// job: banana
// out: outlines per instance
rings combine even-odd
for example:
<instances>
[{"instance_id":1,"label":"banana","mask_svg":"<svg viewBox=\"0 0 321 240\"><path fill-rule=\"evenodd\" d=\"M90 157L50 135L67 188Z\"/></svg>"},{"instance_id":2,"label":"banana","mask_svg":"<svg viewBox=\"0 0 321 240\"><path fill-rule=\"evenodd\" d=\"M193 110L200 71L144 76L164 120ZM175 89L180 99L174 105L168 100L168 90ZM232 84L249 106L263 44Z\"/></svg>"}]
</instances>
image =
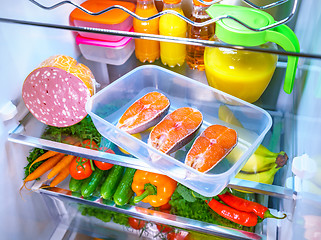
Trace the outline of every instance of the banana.
<instances>
[{"instance_id":1,"label":"banana","mask_svg":"<svg viewBox=\"0 0 321 240\"><path fill-rule=\"evenodd\" d=\"M286 164L288 157L283 151L276 153L271 151L262 145L259 145L256 151L250 157L241 170L248 173L255 173L267 171L269 169L277 162L278 167L282 167ZM240 121L236 118L231 110L225 105L221 105L218 111L218 115L219 119L239 127L243 127ZM226 157L229 162L234 163L240 158L247 149L239 143Z\"/></svg>"},{"instance_id":2,"label":"banana","mask_svg":"<svg viewBox=\"0 0 321 240\"><path fill-rule=\"evenodd\" d=\"M219 119L226 122L242 128L243 128L243 126L240 121L236 118L231 110L225 105L222 105L219 107L218 114Z\"/></svg>"},{"instance_id":3,"label":"banana","mask_svg":"<svg viewBox=\"0 0 321 240\"><path fill-rule=\"evenodd\" d=\"M280 167L284 166L288 158L286 154L284 152L276 153L270 151L263 146L261 145L263 147L258 147L259 151L255 151L255 153L250 156L250 157L241 170L248 173L256 173L266 171L270 169L273 165L277 163L278 167ZM241 146L243 145L239 145L234 148L226 157L227 160L232 164L238 161L242 155L246 150L247 149Z\"/></svg>"},{"instance_id":4,"label":"banana","mask_svg":"<svg viewBox=\"0 0 321 240\"><path fill-rule=\"evenodd\" d=\"M242 168L241 170L247 173L257 173L266 171L272 168L275 163L276 159L275 157L265 157L261 155L254 153L249 159L246 163Z\"/></svg>"},{"instance_id":5,"label":"banana","mask_svg":"<svg viewBox=\"0 0 321 240\"><path fill-rule=\"evenodd\" d=\"M274 177L277 172L280 168L276 166L278 165L276 164L274 164L272 168L266 171L253 174L239 172L235 177L240 179L252 181L267 184L272 184L274 180Z\"/></svg>"},{"instance_id":6,"label":"banana","mask_svg":"<svg viewBox=\"0 0 321 240\"><path fill-rule=\"evenodd\" d=\"M276 153L271 151L262 145L259 145L259 146L255 152L255 154L260 155L266 157L272 157L276 158L280 153Z\"/></svg>"}]
</instances>

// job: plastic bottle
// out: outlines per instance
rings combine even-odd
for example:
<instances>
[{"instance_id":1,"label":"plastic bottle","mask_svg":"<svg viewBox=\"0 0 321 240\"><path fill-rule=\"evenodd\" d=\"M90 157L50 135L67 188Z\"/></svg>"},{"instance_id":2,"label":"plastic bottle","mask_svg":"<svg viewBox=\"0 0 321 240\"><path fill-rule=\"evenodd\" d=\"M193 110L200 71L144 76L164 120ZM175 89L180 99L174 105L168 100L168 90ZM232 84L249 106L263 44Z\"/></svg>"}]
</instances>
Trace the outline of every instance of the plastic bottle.
<instances>
[{"instance_id":1,"label":"plastic bottle","mask_svg":"<svg viewBox=\"0 0 321 240\"><path fill-rule=\"evenodd\" d=\"M162 63L171 67L175 67L176 65L181 66L184 64L186 55L186 44L164 42L160 42L160 54ZM159 27L159 31L161 35L186 38L187 29L187 23L183 20L176 16L172 14L165 14L160 17ZM182 15L184 15L183 11L181 7L181 0L163 0L164 4L163 10L172 10L176 11Z\"/></svg>"},{"instance_id":2,"label":"plastic bottle","mask_svg":"<svg viewBox=\"0 0 321 240\"><path fill-rule=\"evenodd\" d=\"M135 39L135 52L136 58L142 62L146 62L146 61L151 63L158 59L160 55L160 50L159 41L145 40L139 39ZM159 34L159 17L149 21L141 21L135 18L134 17L133 22L134 31L140 33ZM142 17L149 17L154 15L158 13L158 12L154 3L154 0L138 0L135 12L138 15Z\"/></svg>"},{"instance_id":3,"label":"plastic bottle","mask_svg":"<svg viewBox=\"0 0 321 240\"><path fill-rule=\"evenodd\" d=\"M188 65L191 69L197 69L201 71L205 70L204 61L204 53L205 47L191 45L187 45L187 52L186 61ZM214 35L215 25L214 23L212 24L201 27L196 27L188 23L187 38L206 40L208 40ZM200 23L211 19L205 11L209 6L201 3L196 0L193 0L192 16L190 18L192 21ZM206 1L212 1L210 0L203 0Z\"/></svg>"}]
</instances>

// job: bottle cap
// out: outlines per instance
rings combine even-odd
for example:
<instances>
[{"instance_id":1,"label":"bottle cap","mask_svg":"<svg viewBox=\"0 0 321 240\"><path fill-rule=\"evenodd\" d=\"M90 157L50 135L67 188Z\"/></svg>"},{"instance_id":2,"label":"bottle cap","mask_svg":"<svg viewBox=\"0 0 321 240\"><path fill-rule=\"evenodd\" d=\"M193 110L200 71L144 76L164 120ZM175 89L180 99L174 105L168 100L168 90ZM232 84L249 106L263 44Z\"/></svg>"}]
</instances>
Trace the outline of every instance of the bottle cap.
<instances>
[{"instance_id":1,"label":"bottle cap","mask_svg":"<svg viewBox=\"0 0 321 240\"><path fill-rule=\"evenodd\" d=\"M209 5L206 5L197 0L193 0L193 4L196 6L201 6L205 7L208 6L209 8ZM212 0L202 0L205 2L212 2Z\"/></svg>"},{"instance_id":2,"label":"bottle cap","mask_svg":"<svg viewBox=\"0 0 321 240\"><path fill-rule=\"evenodd\" d=\"M181 2L181 0L164 0L162 1L166 4L177 4Z\"/></svg>"}]
</instances>

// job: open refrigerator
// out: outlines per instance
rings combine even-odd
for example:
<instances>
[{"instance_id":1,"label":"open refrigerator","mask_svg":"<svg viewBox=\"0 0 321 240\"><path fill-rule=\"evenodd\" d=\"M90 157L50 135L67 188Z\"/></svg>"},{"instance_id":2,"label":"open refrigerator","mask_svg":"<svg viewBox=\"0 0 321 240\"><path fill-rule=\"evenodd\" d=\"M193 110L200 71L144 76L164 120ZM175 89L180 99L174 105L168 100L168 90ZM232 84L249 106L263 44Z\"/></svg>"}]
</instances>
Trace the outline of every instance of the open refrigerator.
<instances>
[{"instance_id":1,"label":"open refrigerator","mask_svg":"<svg viewBox=\"0 0 321 240\"><path fill-rule=\"evenodd\" d=\"M320 143L321 119L319 107L321 96L321 50L320 45L321 1L276 1L283 4L266 10L279 21L289 18L286 24L295 32L300 44L300 52L296 53L277 50L279 57L277 68L267 89L255 105L267 111L272 119L272 125L261 143L274 152L285 151L289 157L287 164L276 174L272 185L265 184L234 178L229 181L227 186L234 190L250 191L255 200L267 205L275 213L285 212L288 218L281 220L267 219L257 225L252 232L240 229L203 222L170 214L162 214L148 207L128 205L119 208L112 202L102 202L100 198L84 199L74 195L68 189L68 182L66 181L54 188L42 188L38 181L31 186L31 191L23 191L20 196L19 190L23 183L26 159L32 148L41 148L103 161L107 158L109 162L137 169L150 170L149 166L143 163L137 164L131 158L120 155L113 157L102 155L94 151L82 150L75 147L40 138L46 126L32 116L22 100L21 91L24 80L33 69L50 56L60 54L68 55L87 65L93 73L97 82L98 92L136 68L147 64L140 63L133 52L125 64L113 65L87 59L83 57L75 40L76 31L81 29L70 25L69 14L84 1L39 1L18 0L2 2L0 12L1 60L1 96L0 100L1 132L1 208L1 230L3 239L137 239L162 238L153 223L146 232L137 231L113 222L106 222L82 213L81 209L89 208L129 215L154 223L168 224L183 232L193 232L195 240L214 237L232 239L321 239L321 232L318 226L321 221L321 182L313 182L321 170L321 160ZM299 56L298 66L292 93L288 94L283 91L283 81L286 65L286 55ZM204 72L189 69L186 64L180 67L170 68L165 66L158 60L153 64L207 85L207 80ZM108 31L111 35L139 38L139 34L120 31ZM191 10L191 1L183 0L183 8L187 17ZM221 3L249 6L246 1L231 1L226 0ZM258 5L262 5L261 1L251 1ZM157 6L161 6L162 1L155 1ZM158 41L166 41L160 35ZM265 5L275 1L264 1ZM90 32L96 30L85 29Z\"/></svg>"}]
</instances>

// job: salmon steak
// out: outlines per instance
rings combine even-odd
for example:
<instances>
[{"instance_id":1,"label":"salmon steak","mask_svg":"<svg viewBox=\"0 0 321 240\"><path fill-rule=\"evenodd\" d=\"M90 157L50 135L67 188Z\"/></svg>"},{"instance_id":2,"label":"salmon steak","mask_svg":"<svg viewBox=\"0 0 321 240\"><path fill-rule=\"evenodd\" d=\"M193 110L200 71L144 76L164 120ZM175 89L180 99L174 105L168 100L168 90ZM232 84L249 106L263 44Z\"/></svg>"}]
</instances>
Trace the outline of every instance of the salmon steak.
<instances>
[{"instance_id":1,"label":"salmon steak","mask_svg":"<svg viewBox=\"0 0 321 240\"><path fill-rule=\"evenodd\" d=\"M167 113L169 109L170 105L170 101L166 96L161 93L155 91L146 94L142 97L135 101L124 113L119 120L116 126L120 129L130 134L138 133L144 131L153 126L157 124Z\"/></svg>"},{"instance_id":2,"label":"salmon steak","mask_svg":"<svg viewBox=\"0 0 321 240\"><path fill-rule=\"evenodd\" d=\"M194 142L191 148L187 154L185 160L185 164L201 172L206 172L210 170L217 164L236 146L237 142L237 132L233 129L220 125L212 125L207 127Z\"/></svg>"},{"instance_id":3,"label":"salmon steak","mask_svg":"<svg viewBox=\"0 0 321 240\"><path fill-rule=\"evenodd\" d=\"M171 113L166 116L163 120L156 125L150 133L148 141L148 144L162 152L169 154L176 151L191 141L200 127L203 121L202 113L198 110L190 107L183 107L177 109Z\"/></svg>"}]
</instances>

